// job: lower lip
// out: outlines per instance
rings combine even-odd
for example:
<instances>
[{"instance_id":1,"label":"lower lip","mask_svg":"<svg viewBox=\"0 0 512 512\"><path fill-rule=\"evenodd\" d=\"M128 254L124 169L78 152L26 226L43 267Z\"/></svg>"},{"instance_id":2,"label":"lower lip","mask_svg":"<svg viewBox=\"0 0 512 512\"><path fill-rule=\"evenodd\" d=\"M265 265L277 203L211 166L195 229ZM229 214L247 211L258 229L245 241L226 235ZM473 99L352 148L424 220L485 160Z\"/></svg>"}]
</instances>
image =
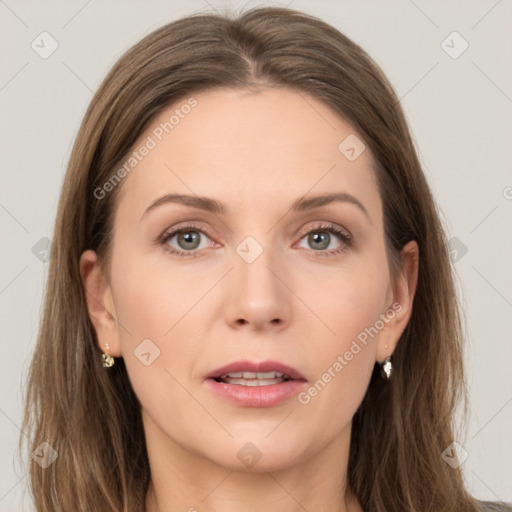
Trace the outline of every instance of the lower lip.
<instances>
[{"instance_id":1,"label":"lower lip","mask_svg":"<svg viewBox=\"0 0 512 512\"><path fill-rule=\"evenodd\" d=\"M246 386L219 382L210 378L205 381L212 391L224 399L239 406L258 408L272 407L278 405L283 402L296 395L307 386L306 380L294 380L286 381L281 383L262 386Z\"/></svg>"}]
</instances>

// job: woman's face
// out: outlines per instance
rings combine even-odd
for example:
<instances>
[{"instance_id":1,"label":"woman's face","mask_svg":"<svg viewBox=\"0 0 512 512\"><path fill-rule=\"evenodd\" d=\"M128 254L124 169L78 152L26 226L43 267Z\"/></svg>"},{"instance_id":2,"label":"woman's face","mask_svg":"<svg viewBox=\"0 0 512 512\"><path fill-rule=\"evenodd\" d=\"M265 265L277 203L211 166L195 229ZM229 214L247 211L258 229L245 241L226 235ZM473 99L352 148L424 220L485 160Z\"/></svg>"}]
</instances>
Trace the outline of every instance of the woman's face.
<instances>
[{"instance_id":1,"label":"woman's face","mask_svg":"<svg viewBox=\"0 0 512 512\"><path fill-rule=\"evenodd\" d=\"M136 158L118 175L122 192L115 217L110 283L88 287L108 311L91 313L102 349L124 359L134 390L141 403L147 443L161 454L185 454L229 468L270 471L300 463L335 443L345 447L350 434L351 420L365 394L375 362L391 354L410 314L406 281L391 281L384 241L382 206L369 154L355 131L315 98L286 89L264 89L256 93L245 90L218 89L193 95L164 110L135 144ZM218 383L207 376L227 373L226 365L238 362L230 379ZM90 250L82 258L83 275L87 276L87 261L95 263ZM295 370L294 380L282 382L287 366ZM339 193L332 201L312 199Z\"/></svg>"}]
</instances>

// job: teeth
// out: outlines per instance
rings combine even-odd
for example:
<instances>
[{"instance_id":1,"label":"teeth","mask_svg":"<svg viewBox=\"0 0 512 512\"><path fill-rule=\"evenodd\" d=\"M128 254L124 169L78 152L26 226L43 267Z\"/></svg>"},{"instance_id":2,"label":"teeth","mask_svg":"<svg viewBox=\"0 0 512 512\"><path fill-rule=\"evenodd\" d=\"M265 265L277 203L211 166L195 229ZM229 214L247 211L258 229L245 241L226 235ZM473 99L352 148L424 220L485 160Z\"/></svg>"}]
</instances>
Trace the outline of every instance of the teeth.
<instances>
[{"instance_id":1,"label":"teeth","mask_svg":"<svg viewBox=\"0 0 512 512\"><path fill-rule=\"evenodd\" d=\"M226 383L231 384L246 386L252 387L259 386L265 386L280 383L285 381L281 378L272 379L268 378L262 379L256 379L234 378L222 378L222 382Z\"/></svg>"},{"instance_id":2,"label":"teeth","mask_svg":"<svg viewBox=\"0 0 512 512\"><path fill-rule=\"evenodd\" d=\"M279 372L273 371L269 372L263 373L257 373L256 376L257 379L272 379L279 378L279 379L283 377L283 374ZM245 376L244 374L244 378L249 378Z\"/></svg>"},{"instance_id":3,"label":"teeth","mask_svg":"<svg viewBox=\"0 0 512 512\"><path fill-rule=\"evenodd\" d=\"M238 379L242 378L245 379L289 379L289 376L280 372L274 371L269 372L261 372L257 373L253 372L232 372L222 375L221 379L231 378Z\"/></svg>"},{"instance_id":4,"label":"teeth","mask_svg":"<svg viewBox=\"0 0 512 512\"><path fill-rule=\"evenodd\" d=\"M221 377L222 378L232 377L233 378L242 378L243 376L243 372L232 372L227 374L226 374Z\"/></svg>"},{"instance_id":5,"label":"teeth","mask_svg":"<svg viewBox=\"0 0 512 512\"><path fill-rule=\"evenodd\" d=\"M232 372L225 374L220 377L220 381L224 383L247 386L263 386L281 383L291 379L287 374L276 371L271 371L269 372Z\"/></svg>"}]
</instances>

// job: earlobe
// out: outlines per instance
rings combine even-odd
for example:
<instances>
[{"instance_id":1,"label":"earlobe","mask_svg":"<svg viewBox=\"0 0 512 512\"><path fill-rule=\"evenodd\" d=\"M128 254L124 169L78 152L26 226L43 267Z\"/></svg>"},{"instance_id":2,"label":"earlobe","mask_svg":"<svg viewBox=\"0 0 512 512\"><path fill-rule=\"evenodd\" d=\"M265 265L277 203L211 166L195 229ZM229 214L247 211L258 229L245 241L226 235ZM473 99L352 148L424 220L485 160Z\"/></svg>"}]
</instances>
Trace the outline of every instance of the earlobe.
<instances>
[{"instance_id":1,"label":"earlobe","mask_svg":"<svg viewBox=\"0 0 512 512\"><path fill-rule=\"evenodd\" d=\"M121 357L119 331L116 318L117 318L111 288L108 282L105 278L95 252L91 250L87 250L81 255L80 262L80 273L84 291L89 317L96 333L100 350L105 353L107 344L108 344L108 352L115 357Z\"/></svg>"},{"instance_id":2,"label":"earlobe","mask_svg":"<svg viewBox=\"0 0 512 512\"><path fill-rule=\"evenodd\" d=\"M393 301L385 313L389 319L385 327L380 333L376 354L376 360L381 363L394 352L395 348L411 317L412 313L412 307L417 285L419 265L419 249L416 241L410 241L404 247L401 252L401 269L393 285Z\"/></svg>"}]
</instances>

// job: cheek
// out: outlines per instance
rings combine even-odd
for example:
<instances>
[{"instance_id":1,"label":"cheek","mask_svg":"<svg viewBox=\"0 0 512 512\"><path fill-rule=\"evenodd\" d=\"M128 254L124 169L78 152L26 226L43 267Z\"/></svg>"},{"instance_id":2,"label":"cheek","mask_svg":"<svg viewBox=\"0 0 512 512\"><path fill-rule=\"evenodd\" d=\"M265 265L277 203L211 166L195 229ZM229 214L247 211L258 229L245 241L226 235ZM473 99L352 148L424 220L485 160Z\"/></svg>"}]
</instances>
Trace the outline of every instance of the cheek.
<instances>
[{"instance_id":1,"label":"cheek","mask_svg":"<svg viewBox=\"0 0 512 512\"><path fill-rule=\"evenodd\" d=\"M131 249L124 251L119 247L118 254L113 256L116 263L112 270L112 276L115 306L119 325L123 357L135 391L144 404L151 404L156 397L156 392L169 396L169 391L174 390L173 396L179 395L180 386L172 376L181 381L187 369L192 368L201 350L201 326L199 322L201 314L204 322L204 310L199 302L211 285L210 281L202 281L195 273L174 271L147 263L147 257ZM122 259L120 254L132 254ZM157 409L162 404L155 403Z\"/></svg>"},{"instance_id":2,"label":"cheek","mask_svg":"<svg viewBox=\"0 0 512 512\"><path fill-rule=\"evenodd\" d=\"M356 410L364 396L375 364L375 352L381 324L380 315L385 312L389 281L386 259L369 258L365 260L361 259L345 271L332 273L324 283L324 293L315 296L317 311L321 312L323 319L330 329L331 335L321 337L316 345L317 350L311 352L315 365L316 374L314 382L304 397L303 403L311 407L311 411L325 416L333 429L349 420Z\"/></svg>"},{"instance_id":3,"label":"cheek","mask_svg":"<svg viewBox=\"0 0 512 512\"><path fill-rule=\"evenodd\" d=\"M171 272L168 267L154 265L148 262L147 255L134 253L130 257L122 258L118 257L112 276L115 294L115 304L119 319L125 330L121 330L121 335L131 343L136 343L138 338L147 338L159 340L172 330L180 318L184 316L191 307L198 302L205 291L198 281L198 277L195 273L187 272L181 272L177 267Z\"/></svg>"},{"instance_id":4,"label":"cheek","mask_svg":"<svg viewBox=\"0 0 512 512\"><path fill-rule=\"evenodd\" d=\"M386 308L389 289L389 277L385 257L381 258L355 259L350 264L336 272L332 272L323 280L322 293L316 292L312 298L318 311L330 329L332 336L326 337L325 351L330 353L348 350L352 341L367 329L374 325Z\"/></svg>"}]
</instances>

